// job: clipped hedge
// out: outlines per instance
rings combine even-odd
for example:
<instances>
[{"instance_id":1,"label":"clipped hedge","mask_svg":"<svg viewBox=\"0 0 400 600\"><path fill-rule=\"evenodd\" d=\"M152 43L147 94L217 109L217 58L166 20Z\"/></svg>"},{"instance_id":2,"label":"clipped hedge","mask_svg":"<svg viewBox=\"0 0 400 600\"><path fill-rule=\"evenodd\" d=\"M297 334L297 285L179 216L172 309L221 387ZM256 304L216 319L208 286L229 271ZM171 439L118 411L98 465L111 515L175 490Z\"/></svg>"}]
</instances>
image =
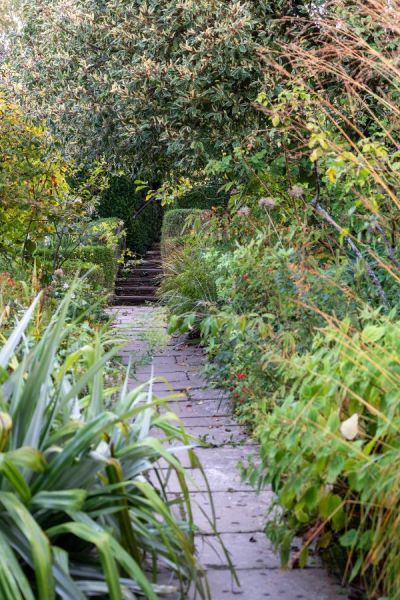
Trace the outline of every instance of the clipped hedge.
<instances>
[{"instance_id":1,"label":"clipped hedge","mask_svg":"<svg viewBox=\"0 0 400 600\"><path fill-rule=\"evenodd\" d=\"M91 268L96 267L95 271L89 276L89 280L108 289L113 289L118 269L118 262L125 245L125 233L123 220L115 218L101 219L93 221L85 232L84 242L72 251L69 246L62 248L56 266L61 267L63 271L74 275L78 271L83 274ZM54 267L54 247L40 246L37 250L35 256L38 265L47 280L51 280Z\"/></svg>"},{"instance_id":2,"label":"clipped hedge","mask_svg":"<svg viewBox=\"0 0 400 600\"><path fill-rule=\"evenodd\" d=\"M110 181L110 185L108 189L103 191L98 210L101 217L116 217L124 221L126 229L126 243L128 248L141 255L156 241L160 239L163 211L160 205L156 203L149 203L138 215L137 213L143 206L145 202L144 197L144 193L135 192L135 185L133 180L128 177L113 177Z\"/></svg>"},{"instance_id":3,"label":"clipped hedge","mask_svg":"<svg viewBox=\"0 0 400 600\"><path fill-rule=\"evenodd\" d=\"M83 246L79 248L76 254L79 259L85 263L90 263L98 266L101 271L101 284L107 288L113 288L118 270L118 256L113 247L102 245L97 245Z\"/></svg>"},{"instance_id":4,"label":"clipped hedge","mask_svg":"<svg viewBox=\"0 0 400 600\"><path fill-rule=\"evenodd\" d=\"M185 225L189 217L201 216L202 210L197 208L186 208L184 209L171 209L165 213L161 233L161 251L164 259L173 248L180 244L179 239L185 232Z\"/></svg>"},{"instance_id":5,"label":"clipped hedge","mask_svg":"<svg viewBox=\"0 0 400 600\"><path fill-rule=\"evenodd\" d=\"M64 262L62 270L67 279L72 279L77 274L80 276L86 275L89 282L96 287L104 287L104 274L101 266L92 262L75 259L71 259Z\"/></svg>"}]
</instances>

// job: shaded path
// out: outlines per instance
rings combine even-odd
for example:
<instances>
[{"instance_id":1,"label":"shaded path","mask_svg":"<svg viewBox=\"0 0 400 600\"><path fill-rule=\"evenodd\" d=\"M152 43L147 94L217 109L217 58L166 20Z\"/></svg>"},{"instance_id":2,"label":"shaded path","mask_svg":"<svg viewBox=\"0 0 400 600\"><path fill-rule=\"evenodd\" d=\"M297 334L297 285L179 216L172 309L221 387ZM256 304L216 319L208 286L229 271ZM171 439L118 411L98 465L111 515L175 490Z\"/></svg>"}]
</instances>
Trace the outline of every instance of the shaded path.
<instances>
[{"instance_id":1,"label":"shaded path","mask_svg":"<svg viewBox=\"0 0 400 600\"><path fill-rule=\"evenodd\" d=\"M262 530L273 492L265 491L258 495L241 480L236 464L258 449L245 430L232 419L229 401L221 391L210 388L199 372L206 359L201 349L178 338L167 339L162 310L152 305L112 308L115 315L115 326L128 330L131 338L123 352L124 362L128 363L130 357L139 362L135 377L131 381L132 387L150 379L152 362L155 375L163 377L170 382L155 382L154 391L158 396L169 395L172 389L182 394L181 398L169 402L169 408L179 415L189 433L208 440L213 446L197 449L197 454L204 467L213 494L218 529L235 565L242 588L234 587L225 559L214 551L218 544L211 528L201 509L208 510L210 506L204 482L198 469L192 469L186 465L195 483L189 483L194 509L195 520L200 529L197 541L199 561L207 570L213 600L228 600L239 597L245 600L279 599L290 600L332 600L345 597L343 590L330 578L317 559L313 558L308 569L284 571L279 568L279 560ZM150 364L143 364L138 357L148 355ZM171 480L170 494L179 491Z\"/></svg>"}]
</instances>

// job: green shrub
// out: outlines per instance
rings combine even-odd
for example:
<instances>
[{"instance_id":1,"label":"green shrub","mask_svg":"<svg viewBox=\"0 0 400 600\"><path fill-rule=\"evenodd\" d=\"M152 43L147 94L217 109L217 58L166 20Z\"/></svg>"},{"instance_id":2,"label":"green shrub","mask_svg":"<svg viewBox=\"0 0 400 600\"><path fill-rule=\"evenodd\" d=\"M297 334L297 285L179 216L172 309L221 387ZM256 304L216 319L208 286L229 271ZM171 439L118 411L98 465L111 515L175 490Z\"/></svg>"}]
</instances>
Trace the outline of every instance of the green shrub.
<instances>
[{"instance_id":1,"label":"green shrub","mask_svg":"<svg viewBox=\"0 0 400 600\"><path fill-rule=\"evenodd\" d=\"M119 347L107 331L94 332L87 324L67 321L70 299L78 289L73 288L38 339L37 329L31 336L27 328L39 299L28 309L0 349L0 548L0 595L3 600L53 600L57 597L84 600L90 597L117 600L134 597L138 593L155 600L169 589L157 584L159 572L166 568L176 574L175 594L186 597L186 584L191 578L201 597L205 597L204 585L193 552L194 527L184 471L176 452L170 452L160 439L150 435L157 429L165 442L187 447L188 437L169 415L156 410L146 384L129 391L126 383L121 390L115 386L114 373L109 361L119 352ZM181 485L173 503L166 496L166 481L172 474ZM157 469L157 463L162 457L165 469Z\"/></svg>"},{"instance_id":2,"label":"green shrub","mask_svg":"<svg viewBox=\"0 0 400 600\"><path fill-rule=\"evenodd\" d=\"M101 266L92 262L85 261L78 259L66 261L63 265L62 270L67 279L69 280L73 279L76 275L81 276L87 275L88 280L95 288L104 287L104 274Z\"/></svg>"},{"instance_id":3,"label":"green shrub","mask_svg":"<svg viewBox=\"0 0 400 600\"><path fill-rule=\"evenodd\" d=\"M360 332L352 329L348 320L337 326L329 326L316 336L310 353L291 360L284 368L287 378L292 384L292 391L272 413L266 416L259 428L262 466L247 468L247 477L259 488L271 483L281 508L267 528L269 536L281 550L283 559L286 564L291 540L296 534L305 534L306 541L300 555L300 565L306 564L308 548L316 540L318 548L326 548L336 543L346 549L347 557L344 563L351 579L360 575L371 599L382 595L394 600L399 598L400 580L399 556L400 548L400 482L399 475L400 405L398 392L400 368L400 323L364 314L364 323Z\"/></svg>"},{"instance_id":4,"label":"green shrub","mask_svg":"<svg viewBox=\"0 0 400 600\"><path fill-rule=\"evenodd\" d=\"M60 244L58 239L54 237L47 246L40 246L36 249L35 258L38 266L42 273L43 280L47 283L52 279L53 271L60 268L69 274L78 271L82 274L94 266L96 267L88 278L95 283L109 289L114 287L118 266L118 262L125 245L125 232L122 220L114 218L108 219L99 219L85 224L77 240L66 236Z\"/></svg>"},{"instance_id":5,"label":"green shrub","mask_svg":"<svg viewBox=\"0 0 400 600\"><path fill-rule=\"evenodd\" d=\"M0 92L0 146L1 150L0 173L0 253L10 259L29 259L37 245L58 226L81 218L79 205L71 201L71 191L66 180L67 164L63 156L51 149L48 132L40 126L29 121L18 106L10 102L4 92L4 85Z\"/></svg>"},{"instance_id":6,"label":"green shrub","mask_svg":"<svg viewBox=\"0 0 400 600\"><path fill-rule=\"evenodd\" d=\"M98 210L99 214L103 217L116 217L124 221L126 229L126 242L129 249L139 254L144 254L147 249L151 247L154 242L160 240L160 235L163 211L160 205L156 203L148 203L138 216L138 211L142 208L145 202L143 194L135 192L135 185L133 180L128 177L113 177L110 181L110 185L108 189L103 192Z\"/></svg>"},{"instance_id":7,"label":"green shrub","mask_svg":"<svg viewBox=\"0 0 400 600\"><path fill-rule=\"evenodd\" d=\"M102 275L102 285L108 289L113 289L118 269L118 257L115 250L112 246L98 245L92 245L90 246L84 246L79 248L76 253L80 260L97 265L100 267Z\"/></svg>"},{"instance_id":8,"label":"green shrub","mask_svg":"<svg viewBox=\"0 0 400 600\"><path fill-rule=\"evenodd\" d=\"M261 218L255 217L253 211L245 216L213 217L196 230L192 237L197 240L195 266L202 274L206 268L213 283L213 302L204 303L204 289L192 283L191 302L194 309L193 320L200 331L203 343L212 362L207 368L212 380L233 392L237 415L255 425L261 413L273 409L275 393L283 383L279 366L281 357L309 348L316 327L325 325L324 318L314 310L305 308L316 306L339 317L354 313L358 303L349 301L338 282L345 280L345 267L320 267L317 259L310 255L305 263L305 255L294 248L284 248L281 243L274 244ZM191 322L188 314L189 304L177 302L180 281L196 281L196 273L189 261L175 260L172 256L172 274L167 275L169 281L162 284L161 291L169 290L165 297L172 313L171 331L175 326L182 330L182 324ZM186 237L187 248L177 257L191 256L191 236ZM197 310L194 295L197 291L202 311ZM185 276L181 270L188 270Z\"/></svg>"}]
</instances>

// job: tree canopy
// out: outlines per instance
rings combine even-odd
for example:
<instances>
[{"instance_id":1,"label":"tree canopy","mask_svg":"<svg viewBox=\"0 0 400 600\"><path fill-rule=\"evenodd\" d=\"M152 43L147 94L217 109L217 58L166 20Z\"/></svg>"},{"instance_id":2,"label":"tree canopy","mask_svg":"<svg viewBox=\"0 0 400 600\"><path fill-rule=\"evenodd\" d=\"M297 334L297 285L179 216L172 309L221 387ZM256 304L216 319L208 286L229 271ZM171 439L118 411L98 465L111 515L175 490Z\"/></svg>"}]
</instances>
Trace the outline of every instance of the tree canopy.
<instances>
[{"instance_id":1,"label":"tree canopy","mask_svg":"<svg viewBox=\"0 0 400 600\"><path fill-rule=\"evenodd\" d=\"M18 61L23 85L28 89L31 106L36 115L47 118L62 140L67 142L68 152L90 161L104 155L114 169L124 168L127 172L151 177L159 181L174 168L175 172L201 169L209 159L231 151L238 141L245 139L259 122L260 114L250 105L256 98L263 80L263 58L272 20L276 17L304 11L304 1L288 2L282 0L277 2L204 0L165 1L113 0L37 0L28 6Z\"/></svg>"}]
</instances>

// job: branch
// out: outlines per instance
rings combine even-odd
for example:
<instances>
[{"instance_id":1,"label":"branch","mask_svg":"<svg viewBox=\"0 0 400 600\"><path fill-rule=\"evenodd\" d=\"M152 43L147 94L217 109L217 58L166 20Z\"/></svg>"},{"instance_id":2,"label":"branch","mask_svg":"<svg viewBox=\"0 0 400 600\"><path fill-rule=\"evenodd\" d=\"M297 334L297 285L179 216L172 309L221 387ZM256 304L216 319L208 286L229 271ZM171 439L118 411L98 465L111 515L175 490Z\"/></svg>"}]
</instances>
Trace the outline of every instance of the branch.
<instances>
[{"instance_id":1,"label":"branch","mask_svg":"<svg viewBox=\"0 0 400 600\"><path fill-rule=\"evenodd\" d=\"M395 254L394 249L382 226L377 222L375 221L373 224L373 228L377 231L379 232L383 239L390 260L399 271L400 269L400 263Z\"/></svg>"},{"instance_id":2,"label":"branch","mask_svg":"<svg viewBox=\"0 0 400 600\"><path fill-rule=\"evenodd\" d=\"M376 274L371 266L363 256L359 249L349 235L343 235L343 238L350 248L358 258L364 262L368 276L376 288L385 310L389 310L389 305L383 288ZM328 223L337 231L341 234L343 234L343 229L321 205L319 201L320 199L320 189L321 191L320 179L317 162L314 162L314 172L316 183L316 193L310 204L313 209Z\"/></svg>"}]
</instances>

